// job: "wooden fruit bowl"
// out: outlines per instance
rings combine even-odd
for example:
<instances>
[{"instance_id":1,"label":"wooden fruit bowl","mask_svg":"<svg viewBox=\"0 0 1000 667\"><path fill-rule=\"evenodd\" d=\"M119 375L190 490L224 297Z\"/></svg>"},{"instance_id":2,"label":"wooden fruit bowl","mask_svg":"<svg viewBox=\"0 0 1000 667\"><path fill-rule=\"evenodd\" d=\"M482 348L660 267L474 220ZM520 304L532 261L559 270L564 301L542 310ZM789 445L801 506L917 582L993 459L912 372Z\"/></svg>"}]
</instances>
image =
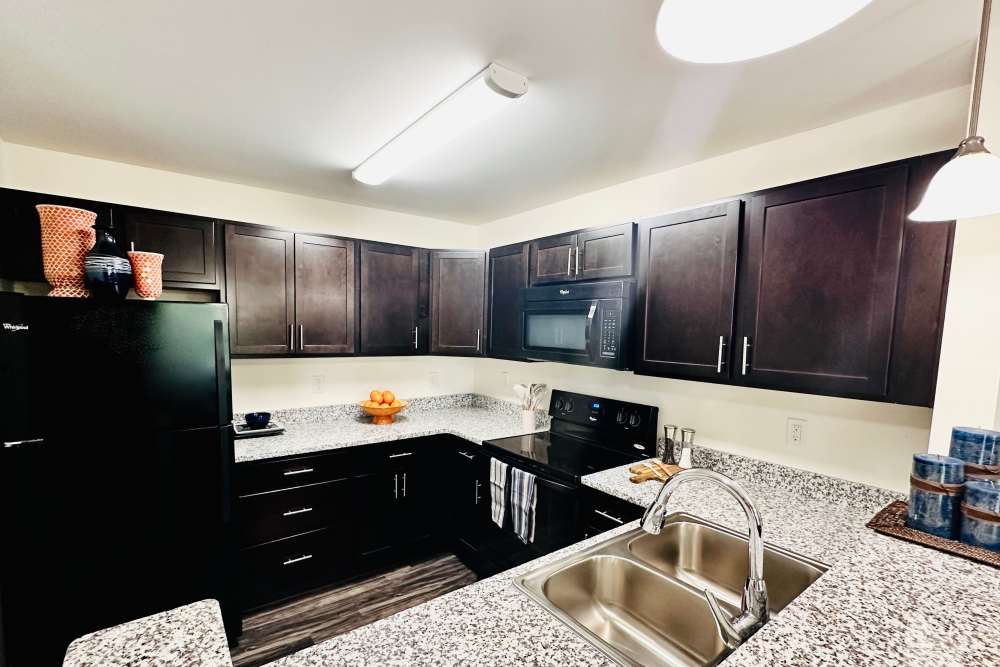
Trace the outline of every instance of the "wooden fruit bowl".
<instances>
[{"instance_id":1,"label":"wooden fruit bowl","mask_svg":"<svg viewBox=\"0 0 1000 667\"><path fill-rule=\"evenodd\" d=\"M362 410L372 417L372 423L376 425L385 425L394 423L394 415L407 406L407 402L400 400L401 405L394 407L371 407L364 405L364 401L358 403Z\"/></svg>"}]
</instances>

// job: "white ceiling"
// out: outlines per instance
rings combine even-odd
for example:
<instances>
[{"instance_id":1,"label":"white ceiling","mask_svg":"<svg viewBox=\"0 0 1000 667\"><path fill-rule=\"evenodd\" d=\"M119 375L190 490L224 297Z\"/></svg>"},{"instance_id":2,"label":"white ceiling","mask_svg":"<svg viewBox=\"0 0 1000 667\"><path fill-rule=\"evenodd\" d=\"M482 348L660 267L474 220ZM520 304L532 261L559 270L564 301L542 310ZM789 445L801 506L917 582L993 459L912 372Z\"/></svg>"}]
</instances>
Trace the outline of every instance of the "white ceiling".
<instances>
[{"instance_id":1,"label":"white ceiling","mask_svg":"<svg viewBox=\"0 0 1000 667\"><path fill-rule=\"evenodd\" d=\"M596 189L969 82L980 0L877 0L852 19L807 44L759 60L733 65L692 65L673 60L660 50L653 32L659 0L285 0L277 3L231 0L0 0L0 134L6 141L477 224ZM529 93L482 130L463 137L379 187L355 184L349 174L365 157L493 59L530 77Z\"/></svg>"}]
</instances>

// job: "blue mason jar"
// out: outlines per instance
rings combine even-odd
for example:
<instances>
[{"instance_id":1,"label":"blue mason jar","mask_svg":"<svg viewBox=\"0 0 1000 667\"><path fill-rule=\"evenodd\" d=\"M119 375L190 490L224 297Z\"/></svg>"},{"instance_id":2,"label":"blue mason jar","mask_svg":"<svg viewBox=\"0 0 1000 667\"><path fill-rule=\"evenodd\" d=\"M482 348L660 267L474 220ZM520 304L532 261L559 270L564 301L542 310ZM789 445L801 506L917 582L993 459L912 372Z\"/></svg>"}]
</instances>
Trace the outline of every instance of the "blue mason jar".
<instances>
[{"instance_id":1,"label":"blue mason jar","mask_svg":"<svg viewBox=\"0 0 1000 667\"><path fill-rule=\"evenodd\" d=\"M965 499L962 508L961 541L968 544L985 548L1000 553L1000 481L970 481L965 484Z\"/></svg>"},{"instance_id":2,"label":"blue mason jar","mask_svg":"<svg viewBox=\"0 0 1000 667\"><path fill-rule=\"evenodd\" d=\"M907 526L945 539L956 539L959 533L960 519L960 507L962 496L964 477L964 461L953 457L933 454L914 454L912 467L910 497L906 522Z\"/></svg>"}]
</instances>

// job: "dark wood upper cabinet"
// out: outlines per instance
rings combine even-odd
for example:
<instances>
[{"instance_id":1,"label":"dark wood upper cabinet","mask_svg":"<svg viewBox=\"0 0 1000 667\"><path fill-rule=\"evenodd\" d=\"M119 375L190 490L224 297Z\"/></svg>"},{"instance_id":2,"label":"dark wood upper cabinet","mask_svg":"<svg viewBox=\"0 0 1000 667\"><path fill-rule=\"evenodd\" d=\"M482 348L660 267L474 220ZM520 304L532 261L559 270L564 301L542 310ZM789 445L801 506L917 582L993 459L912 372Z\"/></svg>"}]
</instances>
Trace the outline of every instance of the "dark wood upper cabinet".
<instances>
[{"instance_id":1,"label":"dark wood upper cabinet","mask_svg":"<svg viewBox=\"0 0 1000 667\"><path fill-rule=\"evenodd\" d=\"M906 202L907 168L904 164L778 188L753 196L749 203L740 296L740 313L734 353L737 380L753 386L881 400L886 396Z\"/></svg>"},{"instance_id":2,"label":"dark wood upper cabinet","mask_svg":"<svg viewBox=\"0 0 1000 667\"><path fill-rule=\"evenodd\" d=\"M124 240L126 248L134 242L135 249L163 254L163 282L166 287L205 289L220 289L222 282L222 265L219 223L213 219L147 209L122 207L118 211L118 215L125 228Z\"/></svg>"},{"instance_id":3,"label":"dark wood upper cabinet","mask_svg":"<svg viewBox=\"0 0 1000 667\"><path fill-rule=\"evenodd\" d=\"M530 242L530 259L529 280L532 285L632 276L635 238L635 226L632 222L618 225L586 230L573 233L537 239Z\"/></svg>"},{"instance_id":4,"label":"dark wood upper cabinet","mask_svg":"<svg viewBox=\"0 0 1000 667\"><path fill-rule=\"evenodd\" d=\"M355 267L356 241L323 236L295 234L295 320L297 331L297 352L306 353L344 354L355 352L355 334L356 288Z\"/></svg>"},{"instance_id":5,"label":"dark wood upper cabinet","mask_svg":"<svg viewBox=\"0 0 1000 667\"><path fill-rule=\"evenodd\" d=\"M570 281L574 279L574 261L577 250L577 234L570 234L539 239L530 242L530 284L536 285L559 282Z\"/></svg>"},{"instance_id":6,"label":"dark wood upper cabinet","mask_svg":"<svg viewBox=\"0 0 1000 667\"><path fill-rule=\"evenodd\" d=\"M927 224L906 220L904 226L900 284L897 294L895 322L889 384L889 401L913 405L932 406L936 387L938 366L955 224L951 222ZM931 178L943 164L953 156L953 150L911 159L907 195L906 212L912 211L920 202Z\"/></svg>"},{"instance_id":7,"label":"dark wood upper cabinet","mask_svg":"<svg viewBox=\"0 0 1000 667\"><path fill-rule=\"evenodd\" d=\"M484 350L486 254L482 251L436 251L430 252L430 312L431 316L430 329L431 340L430 353L435 354L480 355Z\"/></svg>"},{"instance_id":8,"label":"dark wood upper cabinet","mask_svg":"<svg viewBox=\"0 0 1000 667\"><path fill-rule=\"evenodd\" d=\"M488 321L487 348L491 356L519 358L523 353L523 331L520 290L528 286L529 243L519 243L489 250L488 269L488 304L489 312Z\"/></svg>"},{"instance_id":9,"label":"dark wood upper cabinet","mask_svg":"<svg viewBox=\"0 0 1000 667\"><path fill-rule=\"evenodd\" d=\"M360 353L373 355L388 354L415 354L427 348L420 343L419 321L420 291L420 249L406 246L362 241L360 256Z\"/></svg>"},{"instance_id":10,"label":"dark wood upper cabinet","mask_svg":"<svg viewBox=\"0 0 1000 667\"><path fill-rule=\"evenodd\" d=\"M731 373L729 358L730 344L733 333L738 245L743 202L735 200L641 220L639 224L638 294L634 370L641 374L697 379L728 380Z\"/></svg>"},{"instance_id":11,"label":"dark wood upper cabinet","mask_svg":"<svg viewBox=\"0 0 1000 667\"><path fill-rule=\"evenodd\" d=\"M290 354L294 347L294 233L261 227L228 224L226 228L225 245L227 294L230 316L230 346L232 354Z\"/></svg>"},{"instance_id":12,"label":"dark wood upper cabinet","mask_svg":"<svg viewBox=\"0 0 1000 667\"><path fill-rule=\"evenodd\" d=\"M579 254L574 253L574 280L590 280L631 276L633 271L633 253L635 238L635 225L631 222L613 226L580 232L577 236L577 247Z\"/></svg>"}]
</instances>

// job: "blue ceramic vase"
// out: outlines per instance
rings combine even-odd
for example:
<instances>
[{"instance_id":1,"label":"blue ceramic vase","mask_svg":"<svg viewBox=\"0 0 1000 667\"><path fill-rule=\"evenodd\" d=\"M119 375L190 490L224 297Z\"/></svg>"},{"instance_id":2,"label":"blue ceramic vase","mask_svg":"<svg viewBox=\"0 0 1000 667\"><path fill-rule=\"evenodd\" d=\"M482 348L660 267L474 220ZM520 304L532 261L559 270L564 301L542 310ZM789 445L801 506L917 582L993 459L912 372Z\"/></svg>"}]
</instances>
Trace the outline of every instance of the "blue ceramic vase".
<instances>
[{"instance_id":1,"label":"blue ceramic vase","mask_svg":"<svg viewBox=\"0 0 1000 667\"><path fill-rule=\"evenodd\" d=\"M108 224L94 224L96 239L94 247L86 257L84 262L85 274L85 283L93 298L109 301L119 301L125 299L133 283L131 266L125 254L115 242L113 225L110 221Z\"/></svg>"}]
</instances>

